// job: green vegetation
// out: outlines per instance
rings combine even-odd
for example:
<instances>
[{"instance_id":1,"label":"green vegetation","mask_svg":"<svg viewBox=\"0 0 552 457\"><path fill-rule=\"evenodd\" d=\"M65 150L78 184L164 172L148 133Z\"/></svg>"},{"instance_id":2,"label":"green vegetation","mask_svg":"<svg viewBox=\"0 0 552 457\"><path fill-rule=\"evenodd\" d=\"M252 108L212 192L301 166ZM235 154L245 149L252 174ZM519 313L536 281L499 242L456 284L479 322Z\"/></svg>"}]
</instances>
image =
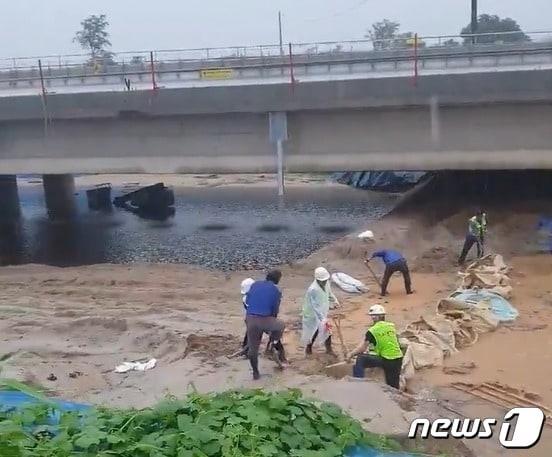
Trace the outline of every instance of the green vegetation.
<instances>
[{"instance_id":1,"label":"green vegetation","mask_svg":"<svg viewBox=\"0 0 552 457\"><path fill-rule=\"evenodd\" d=\"M476 43L481 44L505 43L514 42L519 42L530 41L530 37L525 34L518 23L514 20L510 18L501 18L496 15L483 14L478 17L477 34L491 34L476 37ZM467 35L471 34L471 24L469 24L461 30L461 35ZM468 44L472 42L472 37L466 36L463 41ZM504 35L493 35L493 33L502 33L504 32L514 32Z\"/></svg>"},{"instance_id":2,"label":"green vegetation","mask_svg":"<svg viewBox=\"0 0 552 457\"><path fill-rule=\"evenodd\" d=\"M335 405L305 400L297 389L274 393L259 391L236 391L206 395L192 393L184 400L169 398L153 408L141 410L122 410L104 409L92 410L83 417L74 412L61 413L59 425L49 425L48 420L52 411L52 405L47 403L20 411L0 413L0 455L4 457L64 457L68 456L181 457L225 456L232 457L258 456L335 457L343 455L344 450L353 445L365 445L383 449L398 449L398 444L386 437L366 433L358 422L346 415Z\"/></svg>"},{"instance_id":3,"label":"green vegetation","mask_svg":"<svg viewBox=\"0 0 552 457\"><path fill-rule=\"evenodd\" d=\"M103 14L99 15L92 15L88 17L81 22L81 30L77 31L73 40L90 53L91 58L90 63L106 61L104 62L110 62L113 55L108 49L111 45L108 29L109 25L106 15Z\"/></svg>"}]
</instances>

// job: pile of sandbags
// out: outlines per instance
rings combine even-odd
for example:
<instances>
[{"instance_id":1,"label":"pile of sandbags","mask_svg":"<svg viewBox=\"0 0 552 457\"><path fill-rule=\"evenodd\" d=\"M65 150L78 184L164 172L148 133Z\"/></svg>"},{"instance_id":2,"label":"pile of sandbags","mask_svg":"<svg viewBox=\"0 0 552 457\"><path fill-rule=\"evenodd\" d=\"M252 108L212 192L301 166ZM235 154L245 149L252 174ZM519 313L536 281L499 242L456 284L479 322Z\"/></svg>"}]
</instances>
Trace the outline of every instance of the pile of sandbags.
<instances>
[{"instance_id":1,"label":"pile of sandbags","mask_svg":"<svg viewBox=\"0 0 552 457\"><path fill-rule=\"evenodd\" d=\"M511 321L517 317L518 312L507 300L513 292L508 274L509 269L500 255L488 255L469 265L465 272L459 273L461 278L458 290L449 296L440 300L434 313L410 323L400 335L401 346L407 347L403 363L402 383L406 382L418 369L443 365L444 359L460 349L475 344L480 334L492 331L503 321Z\"/></svg>"},{"instance_id":2,"label":"pile of sandbags","mask_svg":"<svg viewBox=\"0 0 552 457\"><path fill-rule=\"evenodd\" d=\"M512 292L511 280L508 276L509 267L505 264L502 255L487 255L469 265L465 272L458 273L461 278L460 289L486 289L487 291L496 293L507 299L511 298Z\"/></svg>"}]
</instances>

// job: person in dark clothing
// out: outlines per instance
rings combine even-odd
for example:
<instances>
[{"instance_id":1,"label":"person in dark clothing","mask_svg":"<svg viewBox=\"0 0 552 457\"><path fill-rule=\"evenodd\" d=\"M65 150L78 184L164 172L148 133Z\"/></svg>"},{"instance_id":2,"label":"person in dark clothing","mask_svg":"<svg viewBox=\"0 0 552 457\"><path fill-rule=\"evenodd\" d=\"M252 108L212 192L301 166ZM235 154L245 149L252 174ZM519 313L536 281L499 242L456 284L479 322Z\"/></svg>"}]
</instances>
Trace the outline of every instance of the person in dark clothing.
<instances>
[{"instance_id":1,"label":"person in dark clothing","mask_svg":"<svg viewBox=\"0 0 552 457\"><path fill-rule=\"evenodd\" d=\"M381 295L384 296L387 294L387 289L390 278L396 272L401 272L403 276L406 292L408 295L413 293L411 286L411 280L408 266L405 258L397 251L387 249L374 252L370 258L365 261L368 263L373 259L378 257L382 259L385 265L385 269L381 283Z\"/></svg>"},{"instance_id":2,"label":"person in dark clothing","mask_svg":"<svg viewBox=\"0 0 552 457\"><path fill-rule=\"evenodd\" d=\"M468 224L468 231L466 235L464 243L458 262L459 265L463 265L469 252L475 243L477 250L477 258L481 258L484 253L484 242L487 229L487 218L485 212L479 210L476 215L469 219Z\"/></svg>"},{"instance_id":3,"label":"person in dark clothing","mask_svg":"<svg viewBox=\"0 0 552 457\"><path fill-rule=\"evenodd\" d=\"M478 237L468 233L466 236L464 243L458 262L459 265L463 265L467 256L469 252L472 248L475 243L477 252L477 258L481 258L483 254L482 245Z\"/></svg>"},{"instance_id":4,"label":"person in dark clothing","mask_svg":"<svg viewBox=\"0 0 552 457\"><path fill-rule=\"evenodd\" d=\"M355 364L353 367L353 376L362 379L366 368L378 367L384 370L386 382L389 386L399 389L403 358L403 353L399 343L394 324L390 323L385 320L385 310L383 306L379 305L374 305L369 309L369 314L374 324L368 329L362 342L351 352L347 356L347 360L357 356ZM369 345L373 346L374 353L368 354L365 353Z\"/></svg>"},{"instance_id":5,"label":"person in dark clothing","mask_svg":"<svg viewBox=\"0 0 552 457\"><path fill-rule=\"evenodd\" d=\"M283 345L281 341L285 326L284 322L277 318L282 295L277 286L282 276L280 271L275 270L268 273L265 281L258 281L252 284L246 296L247 309L246 313L246 317L248 348L248 356L253 373L253 378L256 380L260 378L258 367L258 355L263 333L269 333L269 351L279 366L283 368L287 362Z\"/></svg>"}]
</instances>

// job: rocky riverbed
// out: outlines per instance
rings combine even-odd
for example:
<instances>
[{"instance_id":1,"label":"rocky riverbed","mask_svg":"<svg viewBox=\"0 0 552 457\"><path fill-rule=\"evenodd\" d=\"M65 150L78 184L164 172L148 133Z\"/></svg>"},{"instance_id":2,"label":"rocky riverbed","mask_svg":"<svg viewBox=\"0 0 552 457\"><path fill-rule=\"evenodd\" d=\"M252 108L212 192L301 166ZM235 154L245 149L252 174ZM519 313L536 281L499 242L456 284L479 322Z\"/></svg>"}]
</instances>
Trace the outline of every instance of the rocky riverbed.
<instances>
[{"instance_id":1,"label":"rocky riverbed","mask_svg":"<svg viewBox=\"0 0 552 457\"><path fill-rule=\"evenodd\" d=\"M114 176L97 175L76 177L78 213L76 218L68 222L54 222L47 219L40 178L29 178L20 184L19 191L23 216L20 222L10 230L5 227L0 248L0 260L5 264L39 263L60 266L72 266L105 263L126 263L139 262L191 264L222 270L264 269L303 258L328 243L358 229L369 220L375 220L389 211L397 197L392 195L355 190L319 177L289 177L285 201L277 199L273 177L261 175L222 177L216 175L197 177L132 175ZM113 184L112 197L124 193L130 186L151 184L160 180L174 187L176 202L176 214L164 220L148 220L118 208L105 212L89 211L85 191L98 183L109 182Z\"/></svg>"}]
</instances>

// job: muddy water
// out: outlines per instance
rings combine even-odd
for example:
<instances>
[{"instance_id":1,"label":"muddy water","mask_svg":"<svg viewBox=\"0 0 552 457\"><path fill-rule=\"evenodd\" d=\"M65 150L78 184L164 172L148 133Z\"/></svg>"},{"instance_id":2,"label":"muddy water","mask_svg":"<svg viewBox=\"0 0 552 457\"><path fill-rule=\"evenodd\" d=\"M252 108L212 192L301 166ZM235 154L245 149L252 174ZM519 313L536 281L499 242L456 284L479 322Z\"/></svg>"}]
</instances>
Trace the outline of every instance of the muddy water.
<instances>
[{"instance_id":1,"label":"muddy water","mask_svg":"<svg viewBox=\"0 0 552 457\"><path fill-rule=\"evenodd\" d=\"M247 268L263 268L291 261L306 256L323 245L361 227L369 221L380 217L390 209L396 199L394 195L372 193L339 186L318 185L288 189L284 205L277 199L273 188L232 187L206 188L175 188L176 211L174 216L161 221L144 219L117 207L107 212L89 211L84 188L79 189L76 197L79 215L70 222L53 222L48 219L41 185L21 186L19 190L23 216L17 224L1 227L0 261L5 264L39 263L60 266L68 266L104 263L154 262L167 263L188 263L227 270ZM120 195L122 190L114 187L112 196Z\"/></svg>"}]
</instances>

